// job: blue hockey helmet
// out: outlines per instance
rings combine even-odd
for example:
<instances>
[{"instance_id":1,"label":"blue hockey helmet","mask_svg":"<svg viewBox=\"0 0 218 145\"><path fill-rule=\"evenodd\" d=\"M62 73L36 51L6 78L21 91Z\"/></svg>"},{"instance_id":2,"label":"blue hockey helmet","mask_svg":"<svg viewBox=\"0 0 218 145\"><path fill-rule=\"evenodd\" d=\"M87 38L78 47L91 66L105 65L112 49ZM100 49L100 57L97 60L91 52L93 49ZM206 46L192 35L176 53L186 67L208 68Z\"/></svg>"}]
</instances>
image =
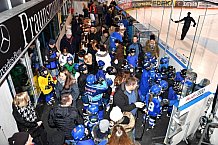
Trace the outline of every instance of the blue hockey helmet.
<instances>
[{"instance_id":1,"label":"blue hockey helmet","mask_svg":"<svg viewBox=\"0 0 218 145\"><path fill-rule=\"evenodd\" d=\"M135 53L136 52L135 48L131 48L130 51L130 53Z\"/></svg>"},{"instance_id":2,"label":"blue hockey helmet","mask_svg":"<svg viewBox=\"0 0 218 145\"><path fill-rule=\"evenodd\" d=\"M162 75L160 73L156 73L155 78L155 80L158 84L162 79Z\"/></svg>"},{"instance_id":3,"label":"blue hockey helmet","mask_svg":"<svg viewBox=\"0 0 218 145\"><path fill-rule=\"evenodd\" d=\"M106 68L106 72L110 75L115 75L117 72L116 68L112 66L110 66Z\"/></svg>"},{"instance_id":4,"label":"blue hockey helmet","mask_svg":"<svg viewBox=\"0 0 218 145\"><path fill-rule=\"evenodd\" d=\"M152 56L151 52L146 52L144 55L144 59L151 59L152 57Z\"/></svg>"},{"instance_id":5,"label":"blue hockey helmet","mask_svg":"<svg viewBox=\"0 0 218 145\"><path fill-rule=\"evenodd\" d=\"M105 64L105 62L101 60L98 61L98 66L101 67L103 67Z\"/></svg>"},{"instance_id":6,"label":"blue hockey helmet","mask_svg":"<svg viewBox=\"0 0 218 145\"><path fill-rule=\"evenodd\" d=\"M77 141L82 140L85 136L85 129L84 125L80 125L76 126L72 131L71 134L75 141Z\"/></svg>"},{"instance_id":7,"label":"blue hockey helmet","mask_svg":"<svg viewBox=\"0 0 218 145\"><path fill-rule=\"evenodd\" d=\"M143 69L150 70L151 66L151 64L148 60L144 60L143 65Z\"/></svg>"},{"instance_id":8,"label":"blue hockey helmet","mask_svg":"<svg viewBox=\"0 0 218 145\"><path fill-rule=\"evenodd\" d=\"M180 74L184 79L186 77L187 69L182 69L180 73Z\"/></svg>"},{"instance_id":9,"label":"blue hockey helmet","mask_svg":"<svg viewBox=\"0 0 218 145\"><path fill-rule=\"evenodd\" d=\"M72 61L73 61L73 57L69 56L68 58L67 56L67 62Z\"/></svg>"},{"instance_id":10,"label":"blue hockey helmet","mask_svg":"<svg viewBox=\"0 0 218 145\"><path fill-rule=\"evenodd\" d=\"M108 78L106 80L108 86L111 86L113 83L112 79Z\"/></svg>"},{"instance_id":11,"label":"blue hockey helmet","mask_svg":"<svg viewBox=\"0 0 218 145\"><path fill-rule=\"evenodd\" d=\"M86 81L89 85L90 85L94 84L97 80L96 76L92 74L91 74L87 76Z\"/></svg>"},{"instance_id":12,"label":"blue hockey helmet","mask_svg":"<svg viewBox=\"0 0 218 145\"><path fill-rule=\"evenodd\" d=\"M160 59L160 64L168 64L169 62L169 57L165 57L167 56L163 57Z\"/></svg>"},{"instance_id":13,"label":"blue hockey helmet","mask_svg":"<svg viewBox=\"0 0 218 145\"><path fill-rule=\"evenodd\" d=\"M161 80L160 83L161 88L162 86L162 90L167 90L168 88L168 82L164 80Z\"/></svg>"},{"instance_id":14,"label":"blue hockey helmet","mask_svg":"<svg viewBox=\"0 0 218 145\"><path fill-rule=\"evenodd\" d=\"M87 110L89 114L97 114L99 110L99 108L97 104L93 104L89 105Z\"/></svg>"},{"instance_id":15,"label":"blue hockey helmet","mask_svg":"<svg viewBox=\"0 0 218 145\"><path fill-rule=\"evenodd\" d=\"M154 95L159 95L161 92L161 86L156 84L154 85L150 88L150 92Z\"/></svg>"},{"instance_id":16,"label":"blue hockey helmet","mask_svg":"<svg viewBox=\"0 0 218 145\"><path fill-rule=\"evenodd\" d=\"M78 73L79 69L79 63L75 63L74 66L74 68Z\"/></svg>"}]
</instances>

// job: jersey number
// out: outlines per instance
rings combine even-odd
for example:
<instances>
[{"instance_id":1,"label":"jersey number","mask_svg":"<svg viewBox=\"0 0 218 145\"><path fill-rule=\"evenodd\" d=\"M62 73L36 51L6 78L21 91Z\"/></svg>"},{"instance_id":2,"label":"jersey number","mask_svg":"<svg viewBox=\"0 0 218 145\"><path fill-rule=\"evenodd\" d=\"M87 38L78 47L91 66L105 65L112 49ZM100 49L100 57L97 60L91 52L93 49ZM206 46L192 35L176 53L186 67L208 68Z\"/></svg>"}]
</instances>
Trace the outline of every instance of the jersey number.
<instances>
[{"instance_id":1,"label":"jersey number","mask_svg":"<svg viewBox=\"0 0 218 145\"><path fill-rule=\"evenodd\" d=\"M149 111L153 112L154 108L154 103L152 102L150 102L148 108Z\"/></svg>"}]
</instances>

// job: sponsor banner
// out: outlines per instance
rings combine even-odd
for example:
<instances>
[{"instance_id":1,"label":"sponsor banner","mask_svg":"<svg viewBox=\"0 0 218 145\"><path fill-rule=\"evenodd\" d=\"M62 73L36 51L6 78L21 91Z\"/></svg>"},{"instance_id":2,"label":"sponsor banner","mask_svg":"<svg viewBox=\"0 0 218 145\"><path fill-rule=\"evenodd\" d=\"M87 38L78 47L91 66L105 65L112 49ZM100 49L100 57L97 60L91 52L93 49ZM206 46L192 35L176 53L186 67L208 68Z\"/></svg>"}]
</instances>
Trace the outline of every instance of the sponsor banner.
<instances>
[{"instance_id":1,"label":"sponsor banner","mask_svg":"<svg viewBox=\"0 0 218 145\"><path fill-rule=\"evenodd\" d=\"M198 2L198 4L197 8L216 8L217 10L218 6L216 5L215 5L205 2Z\"/></svg>"},{"instance_id":2,"label":"sponsor banner","mask_svg":"<svg viewBox=\"0 0 218 145\"><path fill-rule=\"evenodd\" d=\"M175 7L184 7L197 8L198 6L198 2L192 1L175 1Z\"/></svg>"},{"instance_id":3,"label":"sponsor banner","mask_svg":"<svg viewBox=\"0 0 218 145\"><path fill-rule=\"evenodd\" d=\"M125 10L133 8L132 7L132 2L127 2L129 3L123 3L118 5L121 9Z\"/></svg>"},{"instance_id":4,"label":"sponsor banner","mask_svg":"<svg viewBox=\"0 0 218 145\"><path fill-rule=\"evenodd\" d=\"M161 7L165 6L166 7L170 7L172 5L172 1L170 0L155 0L151 1L147 0L148 1L133 1L132 4L133 8L148 7L152 7L150 6L157 7Z\"/></svg>"},{"instance_id":5,"label":"sponsor banner","mask_svg":"<svg viewBox=\"0 0 218 145\"><path fill-rule=\"evenodd\" d=\"M178 108L179 107L180 107L190 102L195 99L196 99L202 95L209 90L209 86L207 86L203 88L185 97L181 99L180 99Z\"/></svg>"},{"instance_id":6,"label":"sponsor banner","mask_svg":"<svg viewBox=\"0 0 218 145\"><path fill-rule=\"evenodd\" d=\"M1 59L0 66L0 81L2 81L3 77L5 77L12 67L26 50L30 44L38 35L44 28L59 10L62 6L63 4L63 0L47 0L41 2L26 10L16 15L2 23L0 23L0 55Z\"/></svg>"}]
</instances>

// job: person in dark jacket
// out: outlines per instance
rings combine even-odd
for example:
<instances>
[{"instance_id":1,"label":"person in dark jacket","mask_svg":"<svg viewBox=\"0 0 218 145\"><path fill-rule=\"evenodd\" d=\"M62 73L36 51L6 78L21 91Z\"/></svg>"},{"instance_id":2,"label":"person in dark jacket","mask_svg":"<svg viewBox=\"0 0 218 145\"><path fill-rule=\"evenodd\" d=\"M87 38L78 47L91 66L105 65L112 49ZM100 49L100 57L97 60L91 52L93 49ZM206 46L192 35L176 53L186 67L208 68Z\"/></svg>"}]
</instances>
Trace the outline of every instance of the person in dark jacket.
<instances>
[{"instance_id":1,"label":"person in dark jacket","mask_svg":"<svg viewBox=\"0 0 218 145\"><path fill-rule=\"evenodd\" d=\"M192 21L194 23L193 27L197 26L196 25L196 23L194 19L190 16L191 12L188 12L187 15L188 16L181 19L182 20L175 21L173 22L178 23L184 21L184 24L182 29L181 40L185 40L184 39L190 27Z\"/></svg>"},{"instance_id":2,"label":"person in dark jacket","mask_svg":"<svg viewBox=\"0 0 218 145\"><path fill-rule=\"evenodd\" d=\"M102 20L103 10L103 4L101 4L100 1L96 8L97 9L98 19L98 23L99 25L102 24Z\"/></svg>"},{"instance_id":3,"label":"person in dark jacket","mask_svg":"<svg viewBox=\"0 0 218 145\"><path fill-rule=\"evenodd\" d=\"M55 41L56 40L50 39L48 44L45 50L45 65L47 69L49 69L51 74L53 78L57 77L58 73L58 61L60 53L58 51L55 45Z\"/></svg>"},{"instance_id":4,"label":"person in dark jacket","mask_svg":"<svg viewBox=\"0 0 218 145\"><path fill-rule=\"evenodd\" d=\"M57 128L58 131L64 132L65 136L65 141L68 145L69 144L72 142L74 142L71 133L72 129L77 126L75 125L83 124L83 120L81 116L76 108L72 106L73 100L73 98L71 94L69 93L65 93L67 94L62 94L61 99L61 104L55 107L49 112L48 123L50 127Z\"/></svg>"},{"instance_id":5,"label":"person in dark jacket","mask_svg":"<svg viewBox=\"0 0 218 145\"><path fill-rule=\"evenodd\" d=\"M86 79L88 75L88 69L86 65L85 64L81 64L79 67L80 76L78 78L78 82L77 80L79 89L80 92L80 95L83 95L85 93Z\"/></svg>"},{"instance_id":6,"label":"person in dark jacket","mask_svg":"<svg viewBox=\"0 0 218 145\"><path fill-rule=\"evenodd\" d=\"M117 106L121 108L122 111L131 112L135 117L137 109L138 108L142 108L144 105L144 103L140 102L138 102L138 93L137 91L138 79L134 77L130 77L126 79L126 82L121 84L118 88L114 95L114 97L113 106Z\"/></svg>"},{"instance_id":7,"label":"person in dark jacket","mask_svg":"<svg viewBox=\"0 0 218 145\"><path fill-rule=\"evenodd\" d=\"M38 117L34 107L31 103L30 99L27 92L22 92L18 94L14 98L12 106L13 111L12 113L16 121L19 132L27 132L33 137L33 141L38 145L46 145L48 144L47 139L47 135L46 131L45 131L42 123L44 122L40 121Z\"/></svg>"},{"instance_id":8,"label":"person in dark jacket","mask_svg":"<svg viewBox=\"0 0 218 145\"><path fill-rule=\"evenodd\" d=\"M66 33L61 40L60 45L60 49L62 53L63 49L63 48L67 47L68 48L68 52L72 54L74 57L75 53L76 52L78 51L76 50L80 48L77 48L77 42L75 38L75 37L72 36L72 33L70 29L68 29Z\"/></svg>"},{"instance_id":9,"label":"person in dark jacket","mask_svg":"<svg viewBox=\"0 0 218 145\"><path fill-rule=\"evenodd\" d=\"M70 93L73 97L73 106L76 106L76 101L79 95L79 91L78 84L77 84L75 79L72 76L67 69L64 69L60 71L57 83L56 82L55 88L56 96L59 102L61 99L61 94L68 93Z\"/></svg>"}]
</instances>

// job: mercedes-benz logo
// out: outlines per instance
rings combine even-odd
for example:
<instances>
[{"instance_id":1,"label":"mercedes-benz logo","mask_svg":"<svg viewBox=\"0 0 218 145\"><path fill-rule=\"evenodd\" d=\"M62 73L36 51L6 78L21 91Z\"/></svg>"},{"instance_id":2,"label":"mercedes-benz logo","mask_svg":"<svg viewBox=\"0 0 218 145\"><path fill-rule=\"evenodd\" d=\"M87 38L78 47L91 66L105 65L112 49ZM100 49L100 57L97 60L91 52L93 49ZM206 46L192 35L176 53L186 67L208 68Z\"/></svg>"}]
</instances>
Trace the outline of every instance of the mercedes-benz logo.
<instances>
[{"instance_id":1,"label":"mercedes-benz logo","mask_svg":"<svg viewBox=\"0 0 218 145\"><path fill-rule=\"evenodd\" d=\"M0 34L1 32L0 37L0 52L3 53L7 53L10 47L10 35L8 30L6 26L2 24L0 26Z\"/></svg>"}]
</instances>

